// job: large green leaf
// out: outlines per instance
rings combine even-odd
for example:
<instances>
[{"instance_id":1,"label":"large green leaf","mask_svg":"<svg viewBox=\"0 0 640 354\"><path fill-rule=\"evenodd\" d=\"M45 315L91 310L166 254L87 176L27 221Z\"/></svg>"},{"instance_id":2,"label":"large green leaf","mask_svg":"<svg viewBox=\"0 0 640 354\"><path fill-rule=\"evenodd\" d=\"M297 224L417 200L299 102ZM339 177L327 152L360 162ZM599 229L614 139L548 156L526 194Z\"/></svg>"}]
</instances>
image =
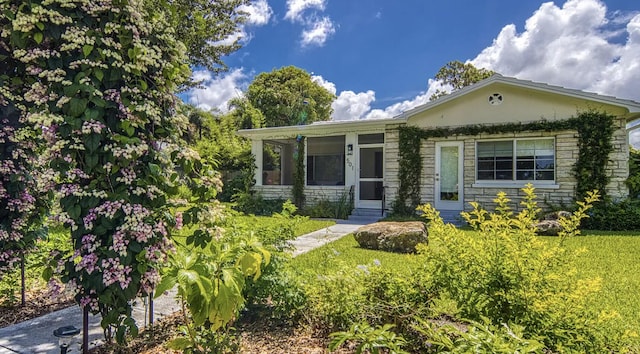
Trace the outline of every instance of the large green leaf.
<instances>
[{"instance_id":1,"label":"large green leaf","mask_svg":"<svg viewBox=\"0 0 640 354\"><path fill-rule=\"evenodd\" d=\"M68 114L72 116L73 117L78 117L82 115L86 109L88 101L89 100L82 98L83 99L77 98L72 98L69 103L69 110Z\"/></svg>"},{"instance_id":2,"label":"large green leaf","mask_svg":"<svg viewBox=\"0 0 640 354\"><path fill-rule=\"evenodd\" d=\"M157 286L156 286L154 298L156 298L163 294L165 292L171 289L176 285L177 281L177 280L176 276L170 275L165 275Z\"/></svg>"}]
</instances>

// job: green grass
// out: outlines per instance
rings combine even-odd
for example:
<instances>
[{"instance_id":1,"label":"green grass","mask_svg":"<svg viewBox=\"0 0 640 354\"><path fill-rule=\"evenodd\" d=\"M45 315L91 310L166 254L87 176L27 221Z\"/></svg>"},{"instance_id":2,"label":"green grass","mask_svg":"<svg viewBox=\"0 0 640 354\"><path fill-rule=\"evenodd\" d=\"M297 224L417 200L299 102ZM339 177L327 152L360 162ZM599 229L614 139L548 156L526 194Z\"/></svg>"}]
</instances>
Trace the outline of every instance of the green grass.
<instances>
[{"instance_id":1,"label":"green grass","mask_svg":"<svg viewBox=\"0 0 640 354\"><path fill-rule=\"evenodd\" d=\"M621 233L588 231L583 236L567 239L566 246L571 249L586 249L576 260L580 278L593 278L598 277L602 279L602 290L591 299L592 307L599 310L614 310L622 316L622 321L627 328L640 328L640 233L625 232ZM353 266L371 264L376 258L383 265L400 272L407 272L416 262L418 257L380 251L361 249L351 234L341 239L302 255L292 260L293 268L310 275L317 274L329 274L341 265ZM558 237L543 237L548 242L557 243Z\"/></svg>"},{"instance_id":2,"label":"green grass","mask_svg":"<svg viewBox=\"0 0 640 354\"><path fill-rule=\"evenodd\" d=\"M266 216L244 215L231 216L231 221L235 226L240 225L245 225L254 230L269 226L276 227L280 225L284 226L288 222L286 219L282 219ZM337 224L332 220L317 220L307 219L298 223L294 229L294 235L299 236Z\"/></svg>"},{"instance_id":3,"label":"green grass","mask_svg":"<svg viewBox=\"0 0 640 354\"><path fill-rule=\"evenodd\" d=\"M417 261L417 257L410 254L400 254L360 248L352 234L343 237L326 245L294 258L291 262L292 268L308 274L327 274L337 269L338 264L356 268L359 265L368 265L373 264L375 260L379 261L382 266L399 271L409 271Z\"/></svg>"},{"instance_id":4,"label":"green grass","mask_svg":"<svg viewBox=\"0 0 640 354\"><path fill-rule=\"evenodd\" d=\"M580 254L577 261L578 276L582 278L594 278L598 277L602 279L602 287L600 293L591 299L594 308L601 310L614 310L621 314L624 322L628 323L629 327L640 329L640 234L636 232L596 232L588 231L583 236L567 239L566 246L571 249L584 249L584 253ZM557 238L545 237L550 242L557 242Z\"/></svg>"}]
</instances>

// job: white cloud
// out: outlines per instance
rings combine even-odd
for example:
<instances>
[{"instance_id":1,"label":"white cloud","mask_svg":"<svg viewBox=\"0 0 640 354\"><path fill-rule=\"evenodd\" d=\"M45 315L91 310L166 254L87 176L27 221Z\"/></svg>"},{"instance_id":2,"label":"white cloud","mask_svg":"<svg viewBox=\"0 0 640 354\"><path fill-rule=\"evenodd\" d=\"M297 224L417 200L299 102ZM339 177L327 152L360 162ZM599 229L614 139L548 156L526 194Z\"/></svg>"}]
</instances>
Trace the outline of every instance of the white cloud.
<instances>
[{"instance_id":1,"label":"white cloud","mask_svg":"<svg viewBox=\"0 0 640 354\"><path fill-rule=\"evenodd\" d=\"M365 92L356 93L352 91L342 91L332 105L333 110L332 119L337 121L362 119L366 113L371 110L371 104L375 99L375 91L369 90Z\"/></svg>"},{"instance_id":2,"label":"white cloud","mask_svg":"<svg viewBox=\"0 0 640 354\"><path fill-rule=\"evenodd\" d=\"M312 45L322 46L331 35L335 33L335 28L332 21L327 16L322 18L314 21L302 32L301 37L301 43L303 47L307 46Z\"/></svg>"},{"instance_id":3,"label":"white cloud","mask_svg":"<svg viewBox=\"0 0 640 354\"><path fill-rule=\"evenodd\" d=\"M336 27L329 16L319 16L326 9L326 0L287 0L287 11L284 18L294 23L300 23L304 26L301 35L301 46L305 47L313 45L319 46L323 46L327 39L336 32Z\"/></svg>"},{"instance_id":4,"label":"white cloud","mask_svg":"<svg viewBox=\"0 0 640 354\"><path fill-rule=\"evenodd\" d=\"M252 25L260 26L268 24L273 14L273 11L266 0L256 0L247 5L242 5L238 8L247 14L247 24Z\"/></svg>"},{"instance_id":5,"label":"white cloud","mask_svg":"<svg viewBox=\"0 0 640 354\"><path fill-rule=\"evenodd\" d=\"M304 11L308 9L316 9L324 12L326 5L326 0L287 0L287 11L284 18L289 20L292 22L298 21L299 22L305 22L303 15Z\"/></svg>"},{"instance_id":6,"label":"white cloud","mask_svg":"<svg viewBox=\"0 0 640 354\"><path fill-rule=\"evenodd\" d=\"M242 96L242 89L246 86L248 78L241 67L226 73L214 76L211 72L204 70L193 72L193 80L202 81L201 88L189 90L186 94L188 102L204 110L217 110L224 112L228 112L228 101L236 97Z\"/></svg>"},{"instance_id":7,"label":"white cloud","mask_svg":"<svg viewBox=\"0 0 640 354\"><path fill-rule=\"evenodd\" d=\"M237 31L220 41L216 42L216 44L225 45L231 45L237 41L245 45L252 39L252 34L247 31L247 27L254 26L263 26L269 23L273 14L273 11L266 0L254 0L248 4L239 6L238 9L246 14L246 22L237 27Z\"/></svg>"},{"instance_id":8,"label":"white cloud","mask_svg":"<svg viewBox=\"0 0 640 354\"><path fill-rule=\"evenodd\" d=\"M524 31L519 34L513 24L505 26L491 45L482 51L471 63L477 66L491 69L505 75L590 91L622 98L640 99L640 63L637 59L640 55L640 14L630 17L615 13L612 18L608 18L606 6L598 0L569 0L561 8L551 3L545 3L526 21ZM627 18L626 28L621 28L629 34L625 43L620 44L611 40L612 33L620 31L614 27L622 25Z\"/></svg>"},{"instance_id":9,"label":"white cloud","mask_svg":"<svg viewBox=\"0 0 640 354\"><path fill-rule=\"evenodd\" d=\"M334 83L326 80L320 75L313 75L313 73L312 72L311 80L316 83L323 87L333 94L334 96L336 93L336 87Z\"/></svg>"}]
</instances>

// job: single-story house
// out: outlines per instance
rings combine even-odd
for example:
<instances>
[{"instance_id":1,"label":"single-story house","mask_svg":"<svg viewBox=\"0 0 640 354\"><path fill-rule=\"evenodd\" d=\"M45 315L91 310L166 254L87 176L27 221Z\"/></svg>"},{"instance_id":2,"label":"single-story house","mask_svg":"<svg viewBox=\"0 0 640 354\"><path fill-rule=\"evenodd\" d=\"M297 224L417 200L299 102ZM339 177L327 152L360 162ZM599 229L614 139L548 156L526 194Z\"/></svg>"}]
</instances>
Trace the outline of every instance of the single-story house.
<instances>
[{"instance_id":1,"label":"single-story house","mask_svg":"<svg viewBox=\"0 0 640 354\"><path fill-rule=\"evenodd\" d=\"M628 100L503 76L496 74L489 78L388 119L319 122L307 125L241 130L238 134L251 140L256 163L255 188L266 199L291 198L295 162L298 158L298 150L303 151L306 176L304 189L306 204L318 199L337 200L352 191L356 209L390 210L402 192L402 183L419 184L410 197L422 203L432 203L437 209L456 213L467 208L470 201L491 202L499 190L516 199L525 183L533 183L538 196L550 204L565 205L575 201L577 182L573 170L578 158L579 132L569 125L559 124L586 111L604 112L613 117L613 133L610 137L613 148L605 168L609 178L606 190L609 197L622 198L629 194L624 182L628 176L628 140L627 123L640 118L640 103ZM407 157L400 153L402 148L418 152L420 169L411 181L401 181L401 159ZM401 141L401 131L410 127L422 132L424 137L412 145ZM304 149L297 148L301 141Z\"/></svg>"}]
</instances>

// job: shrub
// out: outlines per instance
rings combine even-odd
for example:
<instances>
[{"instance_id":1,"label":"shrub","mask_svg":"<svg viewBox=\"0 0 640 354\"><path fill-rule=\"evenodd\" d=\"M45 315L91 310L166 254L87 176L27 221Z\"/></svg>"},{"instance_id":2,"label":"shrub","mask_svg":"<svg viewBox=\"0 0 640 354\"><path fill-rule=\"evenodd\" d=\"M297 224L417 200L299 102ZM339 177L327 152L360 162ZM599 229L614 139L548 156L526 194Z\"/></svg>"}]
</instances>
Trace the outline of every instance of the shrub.
<instances>
[{"instance_id":1,"label":"shrub","mask_svg":"<svg viewBox=\"0 0 640 354\"><path fill-rule=\"evenodd\" d=\"M462 215L477 232L473 233L461 232L451 225L445 225L433 207L426 205L418 207L430 221L430 245L422 249L425 260L425 271L432 273L435 289L454 300L462 317L474 321L487 321L487 325L496 326L506 323L522 327L525 338L539 338L547 348L553 351L575 351L602 352L608 350L607 345L615 345L611 338L605 338L603 316L588 309L587 298L599 290L599 279L581 280L575 278L574 254L563 247L563 239L578 234L577 226L598 196L590 192L585 202L578 202L579 207L570 218L559 220L564 229L557 244L549 245L535 236L535 215L538 211L533 188L529 185L524 188L523 210L516 214L507 207L509 200L502 191L495 200L497 206L495 212L490 213L480 208L477 203L471 203L474 209Z\"/></svg>"},{"instance_id":2,"label":"shrub","mask_svg":"<svg viewBox=\"0 0 640 354\"><path fill-rule=\"evenodd\" d=\"M274 213L278 213L282 211L281 207L285 200L281 198L274 200L266 200L258 193L251 191L244 191L235 194L232 198L233 205L233 209L246 214L261 215L271 215Z\"/></svg>"},{"instance_id":3,"label":"shrub","mask_svg":"<svg viewBox=\"0 0 640 354\"><path fill-rule=\"evenodd\" d=\"M640 150L630 147L629 160L629 176L626 181L626 183L629 188L629 194L631 198L636 199L640 199Z\"/></svg>"},{"instance_id":4,"label":"shrub","mask_svg":"<svg viewBox=\"0 0 640 354\"><path fill-rule=\"evenodd\" d=\"M337 201L331 201L326 199L322 199L315 202L315 204L307 206L301 211L301 214L311 217L318 218L326 218L347 219L353 209L353 204L350 199L349 193L344 192Z\"/></svg>"},{"instance_id":5,"label":"shrub","mask_svg":"<svg viewBox=\"0 0 640 354\"><path fill-rule=\"evenodd\" d=\"M485 322L473 322L467 327L463 329L450 324L440 325L429 321L419 320L414 327L421 334L430 339L431 348L430 349L438 353L503 353L507 354L516 353L527 353L540 352L544 349L544 345L535 339L528 339L523 335L524 327L515 325L509 326L505 324L499 325L491 325L485 318Z\"/></svg>"},{"instance_id":6,"label":"shrub","mask_svg":"<svg viewBox=\"0 0 640 354\"><path fill-rule=\"evenodd\" d=\"M395 333L391 330L394 326L389 324L377 328L372 327L366 322L361 323L352 325L348 331L338 332L332 333L330 336L332 339L329 346L329 351L335 351L347 341L353 341L358 343L355 350L356 354L366 353L377 354L381 353L402 354L409 354L401 348L407 343L402 336Z\"/></svg>"},{"instance_id":7,"label":"shrub","mask_svg":"<svg viewBox=\"0 0 640 354\"><path fill-rule=\"evenodd\" d=\"M596 230L640 230L640 199L632 199L628 198L618 202L608 201L599 203L589 212L589 217L582 222L582 228Z\"/></svg>"}]
</instances>

